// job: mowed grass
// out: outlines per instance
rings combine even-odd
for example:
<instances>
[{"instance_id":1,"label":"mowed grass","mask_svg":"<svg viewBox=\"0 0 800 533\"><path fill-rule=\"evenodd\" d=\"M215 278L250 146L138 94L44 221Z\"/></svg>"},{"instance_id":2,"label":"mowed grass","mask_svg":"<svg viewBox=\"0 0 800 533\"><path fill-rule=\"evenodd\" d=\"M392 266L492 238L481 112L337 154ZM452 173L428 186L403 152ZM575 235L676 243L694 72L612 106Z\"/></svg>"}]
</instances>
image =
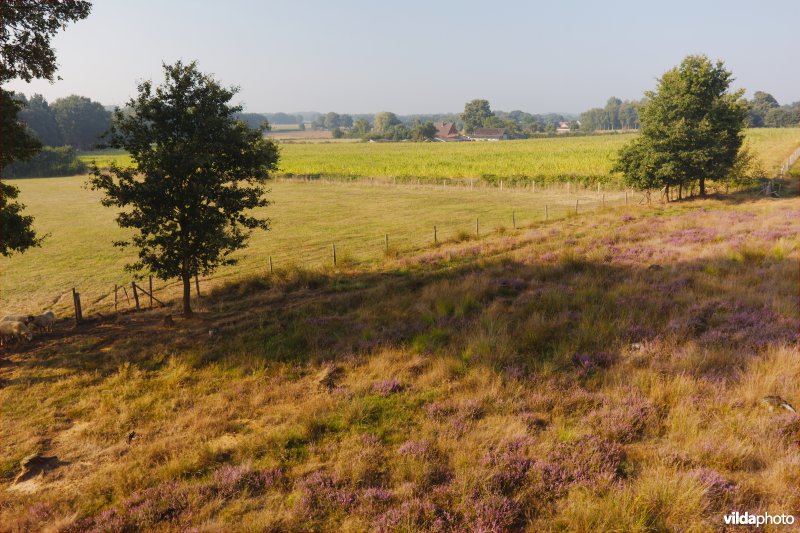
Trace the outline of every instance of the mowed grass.
<instances>
[{"instance_id":1,"label":"mowed grass","mask_svg":"<svg viewBox=\"0 0 800 533\"><path fill-rule=\"evenodd\" d=\"M496 142L429 143L369 143L349 142L314 144L282 144L280 172L292 175L346 178L362 178L366 177L432 180L449 178L468 179L482 179L494 182L501 180L580 181L617 181L609 173L619 149L634 138L636 134L562 137ZM800 145L800 128L761 129L747 129L746 142L759 158L767 175L775 175L786 157ZM125 153L98 152L81 155L81 159L88 162L95 158L101 167L113 161L121 165L131 164Z\"/></svg>"},{"instance_id":2,"label":"mowed grass","mask_svg":"<svg viewBox=\"0 0 800 533\"><path fill-rule=\"evenodd\" d=\"M604 196L606 205L625 204L625 192L600 192L583 190L567 194L564 188L530 189L396 186L361 183L334 184L277 179L268 198L274 203L259 214L272 219L271 231L254 233L248 248L237 254L241 264L220 270L213 279L266 271L270 255L275 269L293 266L316 268L332 265L332 245L336 245L339 266L381 260L386 254L386 234L389 240L389 257L434 245L434 225L439 242L474 238L477 221L479 235L513 230L513 215L519 227L545 219L545 205L550 220L574 214L576 200L582 213L601 207ZM124 265L135 258L135 252L112 247L112 243L125 237L114 221L115 211L100 205L100 194L85 188L86 176L15 180L28 214L34 216L37 231L48 236L42 247L8 258L0 258L0 269L3 273L0 289L0 308L4 311L36 312L55 306L57 310L68 311L71 305L71 288L81 291L84 309L107 311L113 304L113 285L130 285L131 275L124 271ZM158 280L159 291L172 290L174 281L167 288ZM639 198L630 194L631 205Z\"/></svg>"}]
</instances>

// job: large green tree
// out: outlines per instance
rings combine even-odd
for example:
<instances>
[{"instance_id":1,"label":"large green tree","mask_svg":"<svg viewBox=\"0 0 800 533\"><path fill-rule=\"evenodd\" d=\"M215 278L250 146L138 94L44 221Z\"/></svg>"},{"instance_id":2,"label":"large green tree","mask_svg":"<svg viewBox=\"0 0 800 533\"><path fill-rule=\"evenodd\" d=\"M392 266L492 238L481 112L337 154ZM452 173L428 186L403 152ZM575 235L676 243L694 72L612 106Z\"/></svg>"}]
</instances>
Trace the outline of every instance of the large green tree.
<instances>
[{"instance_id":1,"label":"large green tree","mask_svg":"<svg viewBox=\"0 0 800 533\"><path fill-rule=\"evenodd\" d=\"M646 92L647 100L640 112L641 134L621 151L615 169L623 173L628 184L639 188L666 187L677 186L681 191L697 181L701 195L705 195L707 179L726 180L731 176L739 161L748 109L746 102L742 99L743 91L730 92L732 76L721 61L713 63L703 54L685 57L679 66L668 71L659 79L656 90Z\"/></svg>"},{"instance_id":2,"label":"large green tree","mask_svg":"<svg viewBox=\"0 0 800 533\"><path fill-rule=\"evenodd\" d=\"M78 150L85 150L93 148L100 142L100 137L111 127L111 114L99 103L93 101L86 97L75 95L55 100L50 106L52 110L64 143Z\"/></svg>"},{"instance_id":3,"label":"large green tree","mask_svg":"<svg viewBox=\"0 0 800 533\"><path fill-rule=\"evenodd\" d=\"M379 133L385 134L390 133L393 127L400 124L401 122L395 114L391 112L379 112L375 114L374 123L374 130Z\"/></svg>"},{"instance_id":4,"label":"large green tree","mask_svg":"<svg viewBox=\"0 0 800 533\"><path fill-rule=\"evenodd\" d=\"M0 84L18 78L27 81L37 78L54 80L57 67L55 52L51 45L51 38L69 22L83 19L90 13L91 2L80 0L61 0L55 3L37 0L7 0L0 3ZM29 159L40 149L41 144L17 118L23 106L10 91L0 88L0 128L0 175L7 165L15 161ZM0 253L5 256L38 245L41 240L32 229L33 218L22 214L24 206L16 201L19 191L14 187L0 182Z\"/></svg>"},{"instance_id":5,"label":"large green tree","mask_svg":"<svg viewBox=\"0 0 800 533\"><path fill-rule=\"evenodd\" d=\"M41 143L46 146L62 146L64 142L57 122L53 110L41 94L34 94L30 99L26 99L23 95L17 95L25 104L19 115L19 119L26 124L30 128Z\"/></svg>"},{"instance_id":6,"label":"large green tree","mask_svg":"<svg viewBox=\"0 0 800 533\"><path fill-rule=\"evenodd\" d=\"M468 134L472 133L477 128L483 127L487 119L493 116L488 100L482 99L475 99L465 104L464 112L461 115L464 125L465 132Z\"/></svg>"},{"instance_id":7,"label":"large green tree","mask_svg":"<svg viewBox=\"0 0 800 533\"><path fill-rule=\"evenodd\" d=\"M135 230L129 242L117 242L118 247L132 245L138 249L138 261L126 267L132 271L150 271L162 279L179 278L183 281L183 309L187 316L192 314L190 299L191 277L200 274L209 274L220 266L236 263L231 254L245 245L252 229L268 229L268 220L254 216L251 209L268 206L266 183L278 163L279 151L274 142L235 118L241 107L228 104L238 89L223 87L211 77L200 72L194 62L187 64L164 65L165 82L156 88L148 80L138 85L138 95L127 104L132 113L125 115L117 110L108 138L110 146L127 150L135 163L134 168L121 168L113 164L107 171L93 167L90 185L104 192L103 205L123 208L116 218L119 226Z\"/></svg>"}]
</instances>

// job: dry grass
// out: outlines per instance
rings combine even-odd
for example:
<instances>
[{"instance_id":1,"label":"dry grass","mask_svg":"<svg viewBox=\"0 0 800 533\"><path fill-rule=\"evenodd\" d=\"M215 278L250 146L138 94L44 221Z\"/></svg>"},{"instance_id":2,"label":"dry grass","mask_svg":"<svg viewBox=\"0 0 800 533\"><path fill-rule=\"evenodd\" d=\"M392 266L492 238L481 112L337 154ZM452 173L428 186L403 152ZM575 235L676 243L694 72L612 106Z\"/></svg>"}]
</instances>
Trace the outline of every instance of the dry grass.
<instances>
[{"instance_id":1,"label":"dry grass","mask_svg":"<svg viewBox=\"0 0 800 533\"><path fill-rule=\"evenodd\" d=\"M527 230L451 243L410 256L390 257L368 269L357 265L335 271L282 268L276 274L244 278L214 290L201 317L163 328L158 312L125 315L73 329L63 321L54 335L8 352L2 368L0 476L4 495L0 518L8 530L142 530L165 529L236 530L720 530L729 510L797 514L800 504L800 420L796 414L767 408L761 398L774 394L800 406L800 360L797 343L800 199L762 200L740 197L634 210L612 209L575 221L536 224ZM13 485L21 459L33 453L52 458L43 474Z\"/></svg>"}]
</instances>

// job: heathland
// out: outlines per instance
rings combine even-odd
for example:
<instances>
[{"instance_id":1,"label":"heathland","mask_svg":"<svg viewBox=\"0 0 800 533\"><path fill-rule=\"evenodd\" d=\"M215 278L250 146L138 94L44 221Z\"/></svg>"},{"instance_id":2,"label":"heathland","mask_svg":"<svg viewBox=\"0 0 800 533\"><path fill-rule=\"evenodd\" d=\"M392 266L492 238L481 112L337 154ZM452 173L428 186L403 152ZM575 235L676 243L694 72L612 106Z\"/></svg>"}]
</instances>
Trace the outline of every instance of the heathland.
<instances>
[{"instance_id":1,"label":"heathland","mask_svg":"<svg viewBox=\"0 0 800 533\"><path fill-rule=\"evenodd\" d=\"M230 280L206 294L198 317L165 325L162 310L97 317L76 328L67 319L29 345L8 348L1 368L0 480L4 493L0 519L8 530L380 530L719 530L729 510L779 514L800 509L800 418L780 404L800 405L800 358L797 352L800 197L767 198L749 192L655 206L623 205L567 219L534 222L526 229L450 243L364 265L343 264L334 269L281 268ZM346 196L352 189L297 184ZM79 247L97 236L79 235L72 244Z\"/></svg>"}]
</instances>

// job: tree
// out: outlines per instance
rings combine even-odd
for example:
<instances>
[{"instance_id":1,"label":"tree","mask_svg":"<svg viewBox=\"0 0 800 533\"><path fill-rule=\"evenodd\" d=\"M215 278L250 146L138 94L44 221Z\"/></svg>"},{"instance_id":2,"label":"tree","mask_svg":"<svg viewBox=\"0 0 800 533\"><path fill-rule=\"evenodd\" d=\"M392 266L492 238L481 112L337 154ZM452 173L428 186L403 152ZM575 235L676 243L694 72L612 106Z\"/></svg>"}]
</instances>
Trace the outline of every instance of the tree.
<instances>
[{"instance_id":1,"label":"tree","mask_svg":"<svg viewBox=\"0 0 800 533\"><path fill-rule=\"evenodd\" d=\"M434 139L438 131L433 122L421 122L420 120L416 120L410 131L410 138L415 141L419 142L426 141L430 141Z\"/></svg>"},{"instance_id":2,"label":"tree","mask_svg":"<svg viewBox=\"0 0 800 533\"><path fill-rule=\"evenodd\" d=\"M751 127L761 127L765 126L765 119L770 110L778 108L779 104L775 98L771 94L761 91L755 91L753 98L748 104L749 106L748 120Z\"/></svg>"},{"instance_id":3,"label":"tree","mask_svg":"<svg viewBox=\"0 0 800 533\"><path fill-rule=\"evenodd\" d=\"M505 122L499 117L493 115L486 118L483 123L481 127L494 128L501 128L505 127Z\"/></svg>"},{"instance_id":4,"label":"tree","mask_svg":"<svg viewBox=\"0 0 800 533\"><path fill-rule=\"evenodd\" d=\"M787 107L777 107L769 110L764 117L763 124L767 127L787 127L797 125L797 119L794 113Z\"/></svg>"},{"instance_id":5,"label":"tree","mask_svg":"<svg viewBox=\"0 0 800 533\"><path fill-rule=\"evenodd\" d=\"M646 92L648 99L641 111L641 135L621 150L615 169L623 173L628 184L640 188L679 186L679 196L682 189L697 180L701 196L705 194L706 181L712 179L725 180L730 176L739 156L747 112L746 102L742 98L743 91L729 92L732 76L720 60L714 64L705 56L687 56L679 66L668 71L659 79L656 90Z\"/></svg>"},{"instance_id":6,"label":"tree","mask_svg":"<svg viewBox=\"0 0 800 533\"><path fill-rule=\"evenodd\" d=\"M363 118L358 118L355 122L350 132L350 137L357 138L362 138L366 137L369 133L371 129L371 125L367 120Z\"/></svg>"},{"instance_id":7,"label":"tree","mask_svg":"<svg viewBox=\"0 0 800 533\"><path fill-rule=\"evenodd\" d=\"M90 13L91 3L81 0L63 0L59 2L43 2L36 0L18 0L0 2L0 84L18 77L28 82L37 77L53 81L57 67L55 52L51 45L51 38L69 22L85 18ZM31 158L42 146L17 119L23 105L14 99L12 93L0 88L0 128L0 174L10 162ZM22 214L24 206L16 202L19 192L15 187L0 183L0 254L5 255L23 251L42 242L32 228L33 218Z\"/></svg>"},{"instance_id":8,"label":"tree","mask_svg":"<svg viewBox=\"0 0 800 533\"><path fill-rule=\"evenodd\" d=\"M165 81L155 89L149 80L138 85L138 95L128 103L134 114L126 116L118 110L108 137L110 146L127 150L135 163L135 169L113 166L107 172L93 166L90 186L104 192L103 205L123 208L116 218L119 226L136 231L129 242L117 242L118 246L135 246L138 250L138 261L125 267L132 272L151 271L161 279L180 278L183 284L183 311L191 316L190 285L193 275L213 273L219 266L236 263L230 254L244 246L253 229L268 229L268 219L261 219L251 214L250 210L268 205L265 195L270 172L276 170L279 154L277 144L263 136L263 129L254 130L234 117L241 107L228 105L238 89L223 87L211 77L199 72L195 62L184 64L180 61L173 65L164 65Z\"/></svg>"},{"instance_id":9,"label":"tree","mask_svg":"<svg viewBox=\"0 0 800 533\"><path fill-rule=\"evenodd\" d=\"M93 148L99 143L101 136L111 127L111 114L99 103L82 96L73 95L53 101L51 106L64 143L78 150L85 150Z\"/></svg>"},{"instance_id":10,"label":"tree","mask_svg":"<svg viewBox=\"0 0 800 533\"><path fill-rule=\"evenodd\" d=\"M475 99L465 104L464 112L460 115L464 123L464 129L467 134L473 133L476 128L483 127L486 120L493 115L488 101L483 99Z\"/></svg>"},{"instance_id":11,"label":"tree","mask_svg":"<svg viewBox=\"0 0 800 533\"><path fill-rule=\"evenodd\" d=\"M395 114L391 112L379 112L375 114L374 123L374 130L379 133L384 134L389 134L394 126L399 125L401 122Z\"/></svg>"},{"instance_id":12,"label":"tree","mask_svg":"<svg viewBox=\"0 0 800 533\"><path fill-rule=\"evenodd\" d=\"M35 94L28 100L25 99L24 95L20 95L20 99L26 104L19 114L19 118L30 128L41 143L46 146L56 147L64 144L60 130L55 118L55 113L41 94Z\"/></svg>"},{"instance_id":13,"label":"tree","mask_svg":"<svg viewBox=\"0 0 800 533\"><path fill-rule=\"evenodd\" d=\"M328 112L324 117L323 121L323 125L325 129L332 130L340 127L340 115L334 112Z\"/></svg>"}]
</instances>

